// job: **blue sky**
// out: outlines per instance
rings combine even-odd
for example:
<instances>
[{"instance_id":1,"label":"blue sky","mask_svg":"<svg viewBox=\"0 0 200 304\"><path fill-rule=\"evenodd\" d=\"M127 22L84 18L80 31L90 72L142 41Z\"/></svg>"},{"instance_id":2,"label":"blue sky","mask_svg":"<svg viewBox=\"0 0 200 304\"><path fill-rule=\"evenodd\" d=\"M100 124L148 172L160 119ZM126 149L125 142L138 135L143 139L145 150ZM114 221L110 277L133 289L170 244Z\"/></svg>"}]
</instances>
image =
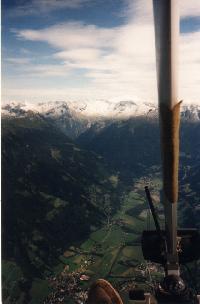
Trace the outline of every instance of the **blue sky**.
<instances>
[{"instance_id":1,"label":"blue sky","mask_svg":"<svg viewBox=\"0 0 200 304\"><path fill-rule=\"evenodd\" d=\"M2 46L3 62L2 66L3 76L3 103L15 100L24 101L43 101L73 98L107 98L119 96L152 101L156 100L155 59L153 26L151 0L31 0L27 1L21 0L9 1L3 0L2 5ZM200 23L200 0L180 0L181 23L179 72L180 76L180 99L200 103Z\"/></svg>"}]
</instances>

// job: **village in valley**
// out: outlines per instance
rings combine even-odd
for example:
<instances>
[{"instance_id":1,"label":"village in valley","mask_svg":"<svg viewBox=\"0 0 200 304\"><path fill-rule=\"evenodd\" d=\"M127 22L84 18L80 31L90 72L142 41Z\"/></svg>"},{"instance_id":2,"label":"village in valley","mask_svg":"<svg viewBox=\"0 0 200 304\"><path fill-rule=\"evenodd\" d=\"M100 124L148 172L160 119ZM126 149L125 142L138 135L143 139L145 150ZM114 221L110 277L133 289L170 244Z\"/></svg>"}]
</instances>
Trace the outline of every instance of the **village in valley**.
<instances>
[{"instance_id":1,"label":"village in valley","mask_svg":"<svg viewBox=\"0 0 200 304\"><path fill-rule=\"evenodd\" d=\"M160 174L155 172L156 174L152 174L134 181L132 188L129 192L122 197L121 206L117 213L113 214L108 205L105 211L105 225L101 228L91 233L88 239L81 243L70 247L59 257L59 263L55 268L55 275L49 277L48 281L52 291L48 296L44 304L49 303L67 303L75 303L80 304L85 303L89 286L95 279L104 278L110 281L126 299L128 291L136 286L143 288L148 291L151 287L163 274L163 270L160 265L144 261L142 254L140 242L142 231L146 229L154 229L153 219L151 217L150 211L145 197L144 186L147 185L152 189L152 197L155 203L161 223L163 222L162 211L162 206L159 204L160 190L161 185ZM156 171L157 167L152 169Z\"/></svg>"}]
</instances>

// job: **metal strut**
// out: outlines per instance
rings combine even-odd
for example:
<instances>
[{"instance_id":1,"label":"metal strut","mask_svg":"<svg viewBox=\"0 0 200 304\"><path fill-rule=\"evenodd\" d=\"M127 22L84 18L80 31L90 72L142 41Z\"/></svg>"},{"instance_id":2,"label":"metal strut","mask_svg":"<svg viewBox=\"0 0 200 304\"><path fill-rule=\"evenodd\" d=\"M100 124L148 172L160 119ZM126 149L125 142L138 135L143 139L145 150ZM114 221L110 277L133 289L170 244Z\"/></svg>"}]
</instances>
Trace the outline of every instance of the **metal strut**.
<instances>
[{"instance_id":1,"label":"metal strut","mask_svg":"<svg viewBox=\"0 0 200 304\"><path fill-rule=\"evenodd\" d=\"M165 231L161 231L148 187L144 187L157 231L144 231L142 237L142 247L144 258L153 262L162 264L165 268L165 276L159 287L156 291L156 297L159 303L194 303L193 298L186 284L180 276L179 263L195 258L190 250L191 245L194 246L194 238L199 239L198 233L185 230L177 232L177 213L178 191L179 150L180 103L178 97L178 48L179 26L179 0L153 0L153 5L155 32L156 60L157 70L158 98L161 141L162 170L163 180L162 202L164 206L165 222ZM180 253L177 247L178 243L178 236L182 247ZM163 247L163 238L165 247Z\"/></svg>"},{"instance_id":2,"label":"metal strut","mask_svg":"<svg viewBox=\"0 0 200 304\"><path fill-rule=\"evenodd\" d=\"M160 227L160 225L158 221L157 216L154 205L153 204L150 192L147 185L146 187L145 185L145 191L148 203L149 203L149 205L154 221L156 229L157 232L161 239L163 237Z\"/></svg>"}]
</instances>

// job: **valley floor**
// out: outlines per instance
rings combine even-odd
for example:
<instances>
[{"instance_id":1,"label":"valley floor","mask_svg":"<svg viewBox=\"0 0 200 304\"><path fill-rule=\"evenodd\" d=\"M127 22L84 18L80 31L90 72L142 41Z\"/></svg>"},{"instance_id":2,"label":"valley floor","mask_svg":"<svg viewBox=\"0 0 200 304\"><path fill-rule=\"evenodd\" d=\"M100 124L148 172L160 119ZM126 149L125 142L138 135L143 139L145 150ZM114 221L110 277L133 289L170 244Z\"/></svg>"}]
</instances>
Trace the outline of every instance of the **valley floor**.
<instances>
[{"instance_id":1,"label":"valley floor","mask_svg":"<svg viewBox=\"0 0 200 304\"><path fill-rule=\"evenodd\" d=\"M60 299L60 303L65 303L66 295L69 296L67 303L81 303L85 300L88 286L96 279L100 278L104 278L110 281L122 294L135 285L142 287L148 290L151 280L155 280L162 275L162 270L157 265L146 263L143 259L140 242L141 234L144 229L154 228L151 220L147 203L145 199L144 186L151 180L150 188L153 184L153 197L155 201L159 201L160 179L158 178L152 179L142 178L135 182L130 192L124 196L120 210L114 216L110 217L102 228L91 233L88 239L78 246L72 246L67 249L60 258L60 262L54 269L56 276L49 278L49 282L54 291L48 297L46 303L56 303L55 298ZM74 284L69 284L73 278Z\"/></svg>"}]
</instances>

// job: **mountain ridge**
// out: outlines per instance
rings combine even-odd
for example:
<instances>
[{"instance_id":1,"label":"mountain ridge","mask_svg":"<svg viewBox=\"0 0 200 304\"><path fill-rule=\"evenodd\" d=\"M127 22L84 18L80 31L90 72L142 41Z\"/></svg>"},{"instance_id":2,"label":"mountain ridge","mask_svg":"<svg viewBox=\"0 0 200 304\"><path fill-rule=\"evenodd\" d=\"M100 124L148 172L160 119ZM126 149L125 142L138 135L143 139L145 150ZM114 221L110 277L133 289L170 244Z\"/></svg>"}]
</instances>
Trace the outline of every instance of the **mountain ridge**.
<instances>
[{"instance_id":1,"label":"mountain ridge","mask_svg":"<svg viewBox=\"0 0 200 304\"><path fill-rule=\"evenodd\" d=\"M12 102L10 104L2 105L2 117L11 117L22 118L27 117L30 115L38 115L48 122L52 123L62 131L66 135L73 139L77 138L86 131L92 128L101 129L115 122L141 118L145 120L151 120L155 121L158 120L158 109L156 105L148 102L143 103L129 99L123 100L113 100L95 99L97 100L73 101L66 101L42 102L37 104ZM194 122L200 122L200 105L183 105L181 108L181 118L183 121Z\"/></svg>"},{"instance_id":2,"label":"mountain ridge","mask_svg":"<svg viewBox=\"0 0 200 304\"><path fill-rule=\"evenodd\" d=\"M73 101L59 101L41 102L36 104L25 102L26 103L14 102L8 103L2 106L2 115L21 116L25 115L29 111L35 113L39 113L47 117L52 117L57 118L64 115L69 114L75 116L76 118L89 120L93 119L98 121L98 118L128 118L136 116L147 116L153 117L158 115L158 108L155 103L147 102L141 102L128 99L116 101L109 100L103 99L98 99L91 101L79 101L81 100ZM183 104L181 107L181 111L182 117L187 118L198 120L200 119L200 105L196 104Z\"/></svg>"}]
</instances>

